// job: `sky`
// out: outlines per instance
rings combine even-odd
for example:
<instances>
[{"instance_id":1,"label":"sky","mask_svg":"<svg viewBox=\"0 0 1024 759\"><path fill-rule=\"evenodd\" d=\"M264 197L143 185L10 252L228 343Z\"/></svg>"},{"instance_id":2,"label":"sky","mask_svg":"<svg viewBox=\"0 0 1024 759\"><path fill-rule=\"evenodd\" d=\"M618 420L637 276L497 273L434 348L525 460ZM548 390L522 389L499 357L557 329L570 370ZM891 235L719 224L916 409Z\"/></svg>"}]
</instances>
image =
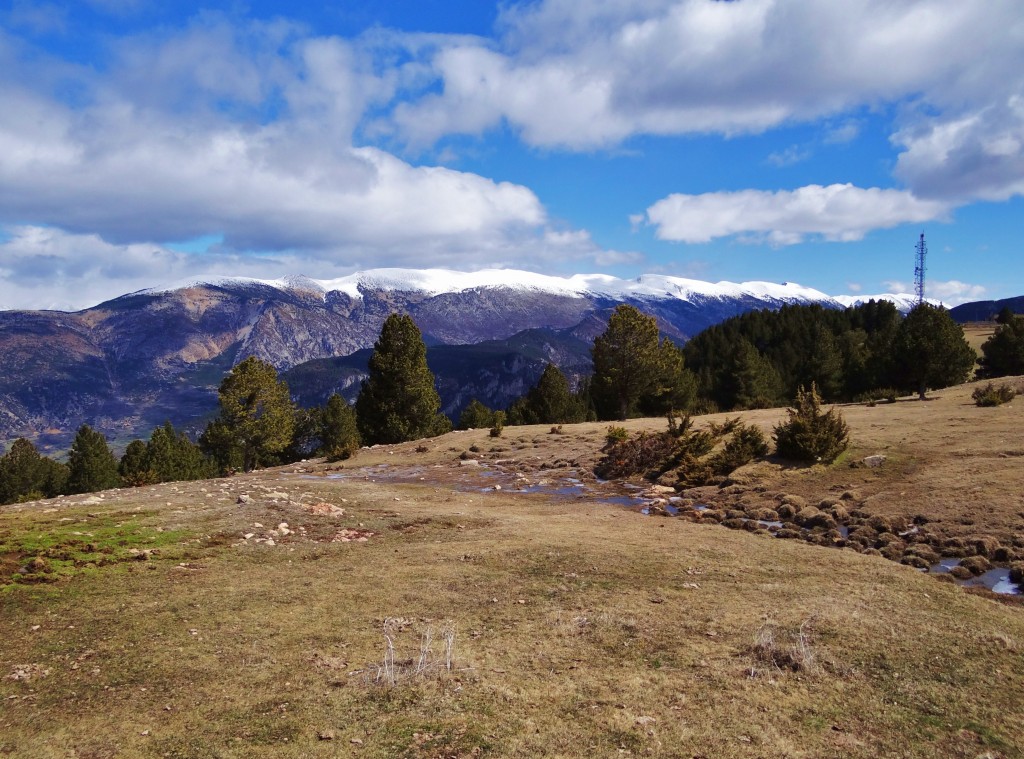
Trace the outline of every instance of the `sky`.
<instances>
[{"instance_id":1,"label":"sky","mask_svg":"<svg viewBox=\"0 0 1024 759\"><path fill-rule=\"evenodd\" d=\"M917 239L924 232L928 247L926 295L950 303L1024 295L1024 8L1019 0L843 0L506 0L315 1L7 0L0 3L0 309L79 309L143 288L217 276L335 278L371 268L519 269L557 275L598 272L629 278L651 273L705 280L795 282L835 295L912 292Z\"/></svg>"}]
</instances>

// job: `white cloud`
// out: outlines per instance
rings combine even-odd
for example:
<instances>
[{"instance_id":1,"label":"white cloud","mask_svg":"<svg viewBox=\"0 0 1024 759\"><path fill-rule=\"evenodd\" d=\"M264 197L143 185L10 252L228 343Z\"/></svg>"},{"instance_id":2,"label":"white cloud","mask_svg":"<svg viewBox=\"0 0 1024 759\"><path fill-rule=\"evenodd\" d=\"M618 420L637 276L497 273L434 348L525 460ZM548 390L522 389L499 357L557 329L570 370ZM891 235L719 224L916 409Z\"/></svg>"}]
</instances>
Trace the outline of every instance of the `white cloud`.
<instances>
[{"instance_id":1,"label":"white cloud","mask_svg":"<svg viewBox=\"0 0 1024 759\"><path fill-rule=\"evenodd\" d=\"M544 0L507 8L502 19L503 36L496 47L482 42L440 48L430 62L443 90L396 109L395 125L411 142L430 142L451 131L475 134L507 120L531 144L585 149L613 144L633 134L664 134L757 132L789 122L839 114L851 108L915 98L944 109L954 104L986 102L992 91L1019 91L1024 59L1018 36L1024 22L1016 0L993 0L982 5L955 0L915 0L895 4L878 0L853 0L841 3L807 3L800 0L745 0L741 2L708 2L704 0ZM849 124L837 137L849 139L855 128Z\"/></svg>"},{"instance_id":2,"label":"white cloud","mask_svg":"<svg viewBox=\"0 0 1024 759\"><path fill-rule=\"evenodd\" d=\"M388 100L407 74L375 65L367 50L341 39L300 37L292 26L280 23L235 27L215 15L167 37L127 40L118 46L112 71L103 76L37 55L25 63L0 34L0 85L0 223L54 227L119 245L161 243L221 234L228 250L291 251L345 266L430 265L469 268L515 260L521 264L561 257L590 259L611 254L592 244L549 236L553 229L541 201L527 187L445 167L414 165L376 147L356 147L354 136L364 112ZM50 91L66 91L72 81L76 92L74 107Z\"/></svg>"},{"instance_id":3,"label":"white cloud","mask_svg":"<svg viewBox=\"0 0 1024 759\"><path fill-rule=\"evenodd\" d=\"M772 192L755 190L707 193L696 195L673 194L657 202L646 210L647 223L655 225L658 239L691 243L705 243L717 238L743 234L750 241L767 241L776 245L795 244L813 235L832 241L857 241L873 229L893 227L904 223L928 221L944 217L949 209L944 202L919 199L909 192L891 189L859 188L849 184L836 184L828 186L810 185L793 190Z\"/></svg>"},{"instance_id":4,"label":"white cloud","mask_svg":"<svg viewBox=\"0 0 1024 759\"><path fill-rule=\"evenodd\" d=\"M812 151L808 148L797 145L792 145L783 150L771 153L766 159L768 163L776 167L782 168L800 163L808 159L812 156Z\"/></svg>"},{"instance_id":5,"label":"white cloud","mask_svg":"<svg viewBox=\"0 0 1024 759\"><path fill-rule=\"evenodd\" d=\"M941 281L925 280L925 293L927 300L935 299L951 306L982 299L986 296L987 290L983 285L965 283L957 280ZM887 280L882 283L891 293L909 293L914 292L915 286L908 282L893 280Z\"/></svg>"}]
</instances>

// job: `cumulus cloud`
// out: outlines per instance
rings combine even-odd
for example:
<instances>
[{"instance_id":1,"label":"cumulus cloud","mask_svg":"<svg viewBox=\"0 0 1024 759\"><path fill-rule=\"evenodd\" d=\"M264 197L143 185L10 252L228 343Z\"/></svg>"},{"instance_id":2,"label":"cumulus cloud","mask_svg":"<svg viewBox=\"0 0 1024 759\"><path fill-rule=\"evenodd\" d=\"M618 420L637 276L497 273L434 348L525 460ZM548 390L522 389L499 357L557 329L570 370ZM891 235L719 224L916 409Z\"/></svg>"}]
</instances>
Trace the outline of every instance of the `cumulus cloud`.
<instances>
[{"instance_id":1,"label":"cumulus cloud","mask_svg":"<svg viewBox=\"0 0 1024 759\"><path fill-rule=\"evenodd\" d=\"M213 234L221 235L228 250L287 251L348 266L448 265L469 268L507 261L549 262L552 251L569 260L619 254L602 250L589 239L556 234L540 199L527 187L445 167L412 164L376 147L358 146L355 135L364 112L388 100L407 74L375 65L367 50L348 40L304 37L286 22L234 26L213 15L163 39L150 35L122 41L112 53L111 70L102 75L36 54L26 63L24 51L0 36L0 219L0 223L55 227L114 245L161 244ZM75 93L73 104L63 95L71 86Z\"/></svg>"},{"instance_id":2,"label":"cumulus cloud","mask_svg":"<svg viewBox=\"0 0 1024 759\"><path fill-rule=\"evenodd\" d=\"M849 184L834 184L828 186L810 185L793 190L772 192L756 190L708 193L695 195L673 194L657 202L646 210L646 221L655 226L658 239L691 243L705 243L720 237L744 235L746 241L766 240L775 245L795 244L811 236L831 241L857 241L873 229L893 227L904 223L928 221L944 217L949 207L941 201L919 199L909 192L891 189L859 188Z\"/></svg>"},{"instance_id":3,"label":"cumulus cloud","mask_svg":"<svg viewBox=\"0 0 1024 759\"><path fill-rule=\"evenodd\" d=\"M483 43L440 48L430 62L443 90L396 109L395 124L409 139L430 141L447 132L475 133L506 120L533 144L586 149L611 144L635 133L661 134L758 132L787 122L840 113L852 107L918 96L941 105L954 101L977 100L978 83L998 81L1005 88L1007 75L1019 84L1022 51L1010 29L1022 27L1017 2L1000 0L980 6L953 0L919 0L896 4L873 0L810 4L796 0L746 0L738 4L697 0L644 0L628 3L603 0L546 0L507 8L502 19L503 36L496 46Z\"/></svg>"}]
</instances>

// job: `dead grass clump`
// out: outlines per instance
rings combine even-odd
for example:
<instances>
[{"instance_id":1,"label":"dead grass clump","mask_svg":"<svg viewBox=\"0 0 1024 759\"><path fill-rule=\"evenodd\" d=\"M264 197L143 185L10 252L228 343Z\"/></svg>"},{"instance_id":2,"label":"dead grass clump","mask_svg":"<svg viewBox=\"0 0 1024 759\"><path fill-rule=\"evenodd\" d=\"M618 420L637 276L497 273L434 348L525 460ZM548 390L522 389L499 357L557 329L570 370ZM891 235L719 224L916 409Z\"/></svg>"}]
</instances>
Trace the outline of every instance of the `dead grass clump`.
<instances>
[{"instance_id":1,"label":"dead grass clump","mask_svg":"<svg viewBox=\"0 0 1024 759\"><path fill-rule=\"evenodd\" d=\"M384 622L383 629L385 652L383 661L368 668L373 683L387 687L394 687L401 683L415 681L437 676L452 671L456 633L454 622L445 619L436 630L431 624L422 629L418 643L418 651L412 655L400 656L396 651L396 641L399 635L409 624L409 620L402 618L387 618Z\"/></svg>"},{"instance_id":2,"label":"dead grass clump","mask_svg":"<svg viewBox=\"0 0 1024 759\"><path fill-rule=\"evenodd\" d=\"M816 673L819 668L816 655L811 644L813 617L806 620L796 629L788 628L770 620L763 623L755 633L751 652L756 660L777 669L810 674Z\"/></svg>"}]
</instances>

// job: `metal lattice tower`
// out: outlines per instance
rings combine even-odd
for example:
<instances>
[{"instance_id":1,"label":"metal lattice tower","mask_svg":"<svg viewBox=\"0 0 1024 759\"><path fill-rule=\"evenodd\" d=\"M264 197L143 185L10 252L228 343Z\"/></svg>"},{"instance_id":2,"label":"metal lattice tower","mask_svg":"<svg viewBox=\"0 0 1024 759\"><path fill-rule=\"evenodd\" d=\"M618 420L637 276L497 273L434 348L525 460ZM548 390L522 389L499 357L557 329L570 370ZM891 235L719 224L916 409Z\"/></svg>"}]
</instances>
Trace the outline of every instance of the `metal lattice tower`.
<instances>
[{"instance_id":1,"label":"metal lattice tower","mask_svg":"<svg viewBox=\"0 0 1024 759\"><path fill-rule=\"evenodd\" d=\"M916 301L918 305L924 303L925 291L925 274L926 268L925 261L927 253L927 248L924 233L921 233L919 240L915 248L916 252L915 281L915 287Z\"/></svg>"}]
</instances>

